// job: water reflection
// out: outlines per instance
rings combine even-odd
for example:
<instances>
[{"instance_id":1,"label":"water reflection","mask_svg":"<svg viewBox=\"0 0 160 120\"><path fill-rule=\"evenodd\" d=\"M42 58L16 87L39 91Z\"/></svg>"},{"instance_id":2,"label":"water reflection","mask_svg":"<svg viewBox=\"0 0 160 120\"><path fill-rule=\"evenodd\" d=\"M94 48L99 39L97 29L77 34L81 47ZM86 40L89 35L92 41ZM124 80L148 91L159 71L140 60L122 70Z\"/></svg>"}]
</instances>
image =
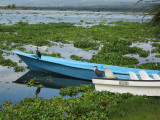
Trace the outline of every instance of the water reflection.
<instances>
[{"instance_id":1,"label":"water reflection","mask_svg":"<svg viewBox=\"0 0 160 120\"><path fill-rule=\"evenodd\" d=\"M35 93L36 97L37 97L41 90L41 87L37 87L37 89Z\"/></svg>"},{"instance_id":2,"label":"water reflection","mask_svg":"<svg viewBox=\"0 0 160 120\"><path fill-rule=\"evenodd\" d=\"M4 101L8 99L12 100L12 104L14 104L18 102L22 99L29 97L36 97L36 96L45 98L45 99L49 98L53 98L56 96L60 96L60 88L68 86L77 86L81 84L92 84L92 82L90 81L85 81L77 79L69 78L50 73L44 73L32 71L19 72L19 73L14 72L13 68L4 67L0 66L0 105L4 103ZM31 80L36 80L33 82L37 83L33 86L29 87L25 84ZM68 98L70 96L64 96L64 98ZM40 87L45 86L42 88ZM38 85L41 84L43 85Z\"/></svg>"},{"instance_id":3,"label":"water reflection","mask_svg":"<svg viewBox=\"0 0 160 120\"><path fill-rule=\"evenodd\" d=\"M92 82L91 81L87 81L73 78L68 77L57 74L51 73L47 73L35 71L30 71L28 72L24 75L15 81L13 82L23 84L27 83L31 81L34 81L34 85L38 85L37 86L41 84L45 87L54 88L60 89L61 88L69 86L79 86L81 84L92 84ZM37 92L36 93L39 91L40 93L40 88L37 88Z\"/></svg>"}]
</instances>

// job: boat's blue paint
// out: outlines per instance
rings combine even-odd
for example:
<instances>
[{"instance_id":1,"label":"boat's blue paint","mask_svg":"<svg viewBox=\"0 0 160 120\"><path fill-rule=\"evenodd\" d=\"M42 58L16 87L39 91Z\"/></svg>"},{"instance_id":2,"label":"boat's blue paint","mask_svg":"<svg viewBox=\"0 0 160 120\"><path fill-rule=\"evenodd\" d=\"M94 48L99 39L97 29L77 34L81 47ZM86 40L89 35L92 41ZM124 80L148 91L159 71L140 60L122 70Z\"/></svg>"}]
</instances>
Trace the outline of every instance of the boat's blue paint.
<instances>
[{"instance_id":1,"label":"boat's blue paint","mask_svg":"<svg viewBox=\"0 0 160 120\"><path fill-rule=\"evenodd\" d=\"M135 72L138 76L139 72L139 71L143 70L147 72L151 78L153 73L158 74L160 75L160 71L154 70L139 69L133 68L122 67L116 66L108 65L93 63L79 61L66 59L53 57L47 56L41 56L41 59L37 60L37 55L33 54L30 54L22 52L16 51L12 51L16 54L28 65L30 69L36 71L53 72L61 74L72 77L89 80L92 80L93 77L96 77L96 75L94 72L94 66L97 66L99 70L103 72L103 77L104 75L104 68L108 68L112 70L116 77L120 78L121 79L130 79L129 76L129 72Z\"/></svg>"}]
</instances>

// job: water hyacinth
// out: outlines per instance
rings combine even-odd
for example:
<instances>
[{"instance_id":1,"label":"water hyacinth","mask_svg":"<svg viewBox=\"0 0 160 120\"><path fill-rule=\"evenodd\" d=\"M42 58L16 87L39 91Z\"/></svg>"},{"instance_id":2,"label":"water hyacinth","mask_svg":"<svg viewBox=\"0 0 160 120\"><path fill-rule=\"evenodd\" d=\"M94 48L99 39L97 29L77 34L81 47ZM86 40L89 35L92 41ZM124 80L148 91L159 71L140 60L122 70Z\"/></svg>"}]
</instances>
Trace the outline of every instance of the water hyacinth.
<instances>
[{"instance_id":1,"label":"water hyacinth","mask_svg":"<svg viewBox=\"0 0 160 120\"><path fill-rule=\"evenodd\" d=\"M70 91L70 88L75 89L79 88L78 89L83 91L82 95L80 97L76 97L68 98L64 99L62 96L58 96L53 99L54 98L48 99L44 99L41 97L26 98L21 100L19 103L12 105L12 101L8 100L7 99L3 105L1 105L0 116L1 119L106 119L104 120L111 119L128 119L132 116L131 120L139 118L139 119L143 119L143 114L144 114L148 113L146 117L146 119L153 118L157 119L159 116L158 110L159 112L160 99L155 97L156 98L153 98L145 96L135 96L131 94L127 93L121 94L117 93L113 93L105 91L100 92L93 89L93 86L89 85L82 85L78 87L70 87L65 88L65 89ZM73 91L68 93L74 93L74 89ZM154 112L148 112L150 111L154 111ZM64 89L60 90L64 91ZM155 112L155 108L157 111ZM134 115L137 114L137 116Z\"/></svg>"},{"instance_id":2,"label":"water hyacinth","mask_svg":"<svg viewBox=\"0 0 160 120\"><path fill-rule=\"evenodd\" d=\"M68 41L72 42L75 47L81 48L85 50L99 50L98 54L93 56L89 62L103 63L105 64L125 66L138 64L140 62L136 58L123 56L127 54L139 54L140 57L147 57L150 53L138 47L129 47L133 42L148 41L144 38L154 38L153 34L149 31L145 31L146 27L145 24L134 22L125 22L120 21L116 22L109 23L111 24L115 24L114 26L106 25L98 25L90 27L81 27L83 26L75 27L73 23L49 23L29 24L25 22L20 22L13 25L0 25L1 30L3 35L1 37L1 42L7 44L7 45L0 46L0 49L10 50L13 49L18 49L27 52L25 48L21 46L30 44L38 46L51 46L51 42L69 43ZM54 53L52 54L42 53L43 55L47 55L57 57L61 57L60 53ZM77 60L88 61L87 59L79 58L74 56L69 57ZM151 52L158 51L158 47ZM100 45L102 48L100 49ZM14 43L15 45L11 44Z\"/></svg>"}]
</instances>

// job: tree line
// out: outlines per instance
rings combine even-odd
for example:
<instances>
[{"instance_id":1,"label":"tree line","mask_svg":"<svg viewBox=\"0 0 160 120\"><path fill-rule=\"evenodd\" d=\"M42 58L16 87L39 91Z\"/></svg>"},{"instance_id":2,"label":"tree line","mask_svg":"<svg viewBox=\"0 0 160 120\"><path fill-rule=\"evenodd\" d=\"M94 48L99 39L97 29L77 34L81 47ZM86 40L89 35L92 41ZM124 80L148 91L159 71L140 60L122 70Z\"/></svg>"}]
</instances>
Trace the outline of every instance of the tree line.
<instances>
[{"instance_id":1,"label":"tree line","mask_svg":"<svg viewBox=\"0 0 160 120\"><path fill-rule=\"evenodd\" d=\"M152 3L153 4L148 4L150 5L144 7L145 10L147 10L147 12L153 15L153 17L149 23L147 24L150 26L155 28L155 34L158 39L160 38L160 0L140 0L135 4L138 4L142 2Z\"/></svg>"},{"instance_id":2,"label":"tree line","mask_svg":"<svg viewBox=\"0 0 160 120\"><path fill-rule=\"evenodd\" d=\"M12 9L16 8L16 5L15 4L9 5L8 5L3 8L7 9L14 8Z\"/></svg>"},{"instance_id":3,"label":"tree line","mask_svg":"<svg viewBox=\"0 0 160 120\"><path fill-rule=\"evenodd\" d=\"M10 5L8 5L2 8L5 9L19 9L30 10L34 8L22 6L18 6L18 7L14 4Z\"/></svg>"}]
</instances>

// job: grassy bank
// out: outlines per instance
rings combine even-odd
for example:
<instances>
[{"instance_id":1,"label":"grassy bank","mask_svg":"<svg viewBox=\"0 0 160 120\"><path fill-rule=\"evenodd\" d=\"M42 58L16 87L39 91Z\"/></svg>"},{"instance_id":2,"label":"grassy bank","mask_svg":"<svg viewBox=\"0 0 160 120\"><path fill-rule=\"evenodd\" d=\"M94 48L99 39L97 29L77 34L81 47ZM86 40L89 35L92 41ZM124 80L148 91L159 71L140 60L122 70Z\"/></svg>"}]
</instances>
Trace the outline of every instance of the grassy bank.
<instances>
[{"instance_id":1,"label":"grassy bank","mask_svg":"<svg viewBox=\"0 0 160 120\"><path fill-rule=\"evenodd\" d=\"M37 97L33 98L26 98L22 100L18 103L14 105L13 106L11 100L6 100L6 101L2 106L1 104L2 109L0 109L0 118L3 119L38 119L82 119L109 120L118 120L116 119L123 120L158 120L160 116L159 110L160 112L159 104L160 106L160 98L143 96L134 96L130 94L117 94L109 92L99 92L94 90L92 85L80 85L82 86L74 87L69 87L61 89L60 93L63 95L75 95L79 92L83 92L81 96L79 97L74 97L65 99L61 96L57 96L56 98L52 99L45 99Z\"/></svg>"}]
</instances>

